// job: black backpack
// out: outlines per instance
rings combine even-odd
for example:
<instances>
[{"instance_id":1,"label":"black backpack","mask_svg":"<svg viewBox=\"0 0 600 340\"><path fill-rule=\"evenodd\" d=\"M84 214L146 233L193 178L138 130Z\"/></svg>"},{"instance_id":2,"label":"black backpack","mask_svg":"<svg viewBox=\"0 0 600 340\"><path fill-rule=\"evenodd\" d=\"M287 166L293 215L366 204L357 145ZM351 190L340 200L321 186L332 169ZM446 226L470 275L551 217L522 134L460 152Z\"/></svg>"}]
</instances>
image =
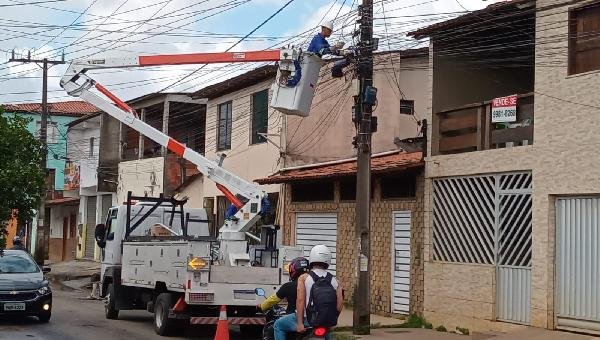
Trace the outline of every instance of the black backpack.
<instances>
[{"instance_id":1,"label":"black backpack","mask_svg":"<svg viewBox=\"0 0 600 340\"><path fill-rule=\"evenodd\" d=\"M338 312L337 309L337 297L336 290L331 283L334 276L329 272L325 277L321 277L311 271L309 274L312 278L314 282L311 289L309 302L306 310L307 320L312 327L332 327L337 325Z\"/></svg>"}]
</instances>

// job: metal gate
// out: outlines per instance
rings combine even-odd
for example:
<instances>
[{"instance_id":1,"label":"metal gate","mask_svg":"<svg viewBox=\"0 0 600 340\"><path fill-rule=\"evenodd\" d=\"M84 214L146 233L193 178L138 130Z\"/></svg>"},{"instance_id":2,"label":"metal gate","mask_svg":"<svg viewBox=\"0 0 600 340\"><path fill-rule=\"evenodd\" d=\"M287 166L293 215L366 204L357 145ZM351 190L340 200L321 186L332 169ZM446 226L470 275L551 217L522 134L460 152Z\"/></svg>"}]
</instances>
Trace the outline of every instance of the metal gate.
<instances>
[{"instance_id":1,"label":"metal gate","mask_svg":"<svg viewBox=\"0 0 600 340\"><path fill-rule=\"evenodd\" d=\"M297 213L296 222L296 244L299 246L304 246L304 256L308 257L311 248L318 244L322 244L328 246L332 253L332 261L329 269L335 276L336 272L336 257L337 235L337 213Z\"/></svg>"},{"instance_id":2,"label":"metal gate","mask_svg":"<svg viewBox=\"0 0 600 340\"><path fill-rule=\"evenodd\" d=\"M556 281L555 296L556 322L557 328L573 328L600 331L600 231L600 198L594 197L587 198L565 198L556 200Z\"/></svg>"},{"instance_id":3,"label":"metal gate","mask_svg":"<svg viewBox=\"0 0 600 340\"><path fill-rule=\"evenodd\" d=\"M403 211L399 212L393 212L393 236L392 247L393 261L392 280L393 284L392 289L392 313L408 314L410 302L410 272L411 216L411 211Z\"/></svg>"},{"instance_id":4,"label":"metal gate","mask_svg":"<svg viewBox=\"0 0 600 340\"><path fill-rule=\"evenodd\" d=\"M498 320L529 324L530 320L531 298L531 264L532 242L532 220L531 173L500 175L498 189L499 203L497 248L498 246L497 261L497 314Z\"/></svg>"},{"instance_id":5,"label":"metal gate","mask_svg":"<svg viewBox=\"0 0 600 340\"><path fill-rule=\"evenodd\" d=\"M532 177L530 172L478 176L458 177L435 180L433 184L434 194L433 221L433 242L434 258L437 260L462 263L491 264L496 265L497 285L497 319L501 320L526 324L530 322L531 285L532 209L531 197Z\"/></svg>"},{"instance_id":6,"label":"metal gate","mask_svg":"<svg viewBox=\"0 0 600 340\"><path fill-rule=\"evenodd\" d=\"M97 196L86 196L86 228L85 251L84 258L92 259L94 258L95 240L96 213L97 209Z\"/></svg>"}]
</instances>

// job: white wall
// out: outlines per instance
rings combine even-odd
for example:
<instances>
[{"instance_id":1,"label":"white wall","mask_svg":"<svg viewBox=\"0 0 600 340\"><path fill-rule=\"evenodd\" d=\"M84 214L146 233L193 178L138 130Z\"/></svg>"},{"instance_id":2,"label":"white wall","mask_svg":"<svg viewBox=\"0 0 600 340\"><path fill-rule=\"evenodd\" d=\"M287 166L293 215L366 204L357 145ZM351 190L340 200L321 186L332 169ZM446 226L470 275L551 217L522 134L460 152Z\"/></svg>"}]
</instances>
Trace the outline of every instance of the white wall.
<instances>
[{"instance_id":1,"label":"white wall","mask_svg":"<svg viewBox=\"0 0 600 340\"><path fill-rule=\"evenodd\" d=\"M78 210L78 206L52 206L50 213L50 238L63 238L63 221L64 217L68 217L72 214L76 214L77 221L80 221L80 216ZM68 234L65 238L70 238Z\"/></svg>"},{"instance_id":2,"label":"white wall","mask_svg":"<svg viewBox=\"0 0 600 340\"><path fill-rule=\"evenodd\" d=\"M277 171L279 167L279 147L267 142L250 146L250 138L252 111L252 94L271 87L272 80L268 80L224 96L209 100L207 107L206 134L206 157L212 160L217 159L217 115L218 105L232 100L232 131L231 150L222 150L227 156L223 164L224 168L249 181L265 177ZM282 121L280 113L269 107L268 134L279 134ZM205 197L212 197L222 195L211 180L205 180L202 191ZM262 186L266 192L276 192L280 189L278 185ZM269 138L279 144L279 137L271 137Z\"/></svg>"},{"instance_id":3,"label":"white wall","mask_svg":"<svg viewBox=\"0 0 600 340\"><path fill-rule=\"evenodd\" d=\"M184 197L189 197L185 208L203 208L203 199L204 195L203 191L204 183L204 176L198 176L193 180L186 186L179 191L179 195L177 197L180 199Z\"/></svg>"},{"instance_id":4,"label":"white wall","mask_svg":"<svg viewBox=\"0 0 600 340\"><path fill-rule=\"evenodd\" d=\"M126 201L128 191L132 191L133 195L140 196L158 197L163 191L164 157L153 158L129 161L119 163L118 170L119 178L117 190L117 202L121 203Z\"/></svg>"},{"instance_id":5,"label":"white wall","mask_svg":"<svg viewBox=\"0 0 600 340\"><path fill-rule=\"evenodd\" d=\"M96 116L69 128L67 135L68 139L67 150L67 158L72 161L77 163L80 168L80 188L97 186L97 171L99 155L100 135L100 116ZM91 137L94 139L93 143L92 154L90 155L91 142L90 144Z\"/></svg>"}]
</instances>

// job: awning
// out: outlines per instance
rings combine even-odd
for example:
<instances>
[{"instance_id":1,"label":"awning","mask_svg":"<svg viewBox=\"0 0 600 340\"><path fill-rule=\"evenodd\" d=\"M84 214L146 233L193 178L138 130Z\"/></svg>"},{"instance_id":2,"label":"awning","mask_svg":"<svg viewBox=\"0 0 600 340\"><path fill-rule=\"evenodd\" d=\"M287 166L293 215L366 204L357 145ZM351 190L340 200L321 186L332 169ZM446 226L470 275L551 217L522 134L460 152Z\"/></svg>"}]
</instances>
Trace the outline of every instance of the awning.
<instances>
[{"instance_id":1,"label":"awning","mask_svg":"<svg viewBox=\"0 0 600 340\"><path fill-rule=\"evenodd\" d=\"M45 203L46 206L56 206L60 205L67 206L73 206L78 205L80 200L79 198L69 197L62 197L64 198L60 198L49 200L48 199Z\"/></svg>"},{"instance_id":2,"label":"awning","mask_svg":"<svg viewBox=\"0 0 600 340\"><path fill-rule=\"evenodd\" d=\"M255 180L258 184L270 184L283 183L292 181L331 178L355 175L357 170L357 164L356 160L352 160L346 162L324 165L317 165L305 168L281 171L268 177ZM400 153L389 154L372 157L371 168L372 173L379 173L403 170L410 168L423 167L422 152L404 153Z\"/></svg>"}]
</instances>

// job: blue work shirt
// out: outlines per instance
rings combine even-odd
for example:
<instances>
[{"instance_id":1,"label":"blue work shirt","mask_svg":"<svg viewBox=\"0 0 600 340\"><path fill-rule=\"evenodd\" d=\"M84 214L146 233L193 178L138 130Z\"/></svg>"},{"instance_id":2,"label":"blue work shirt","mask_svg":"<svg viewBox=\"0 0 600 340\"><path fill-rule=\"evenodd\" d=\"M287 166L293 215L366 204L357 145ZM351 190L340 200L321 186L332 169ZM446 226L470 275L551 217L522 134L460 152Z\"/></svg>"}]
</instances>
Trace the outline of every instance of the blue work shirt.
<instances>
[{"instance_id":1,"label":"blue work shirt","mask_svg":"<svg viewBox=\"0 0 600 340\"><path fill-rule=\"evenodd\" d=\"M317 33L313 38L307 50L309 52L315 53L320 55L329 54L331 53L329 43L321 33Z\"/></svg>"}]
</instances>

